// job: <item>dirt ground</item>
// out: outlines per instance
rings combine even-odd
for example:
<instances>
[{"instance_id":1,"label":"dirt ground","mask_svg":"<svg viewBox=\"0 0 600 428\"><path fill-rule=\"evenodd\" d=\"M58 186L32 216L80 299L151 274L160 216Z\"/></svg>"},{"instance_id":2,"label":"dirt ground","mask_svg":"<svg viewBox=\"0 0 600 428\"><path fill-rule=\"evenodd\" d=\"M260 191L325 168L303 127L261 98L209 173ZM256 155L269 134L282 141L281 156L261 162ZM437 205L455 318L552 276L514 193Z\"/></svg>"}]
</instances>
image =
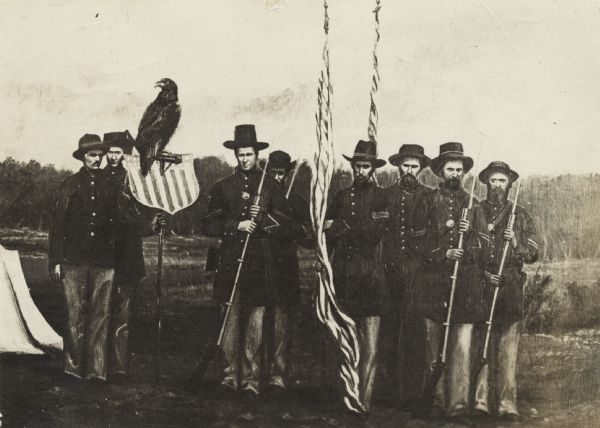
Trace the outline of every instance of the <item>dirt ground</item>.
<instances>
[{"instance_id":1,"label":"dirt ground","mask_svg":"<svg viewBox=\"0 0 600 428\"><path fill-rule=\"evenodd\" d=\"M185 382L195 366L200 349L214 326L216 309L210 298L210 275L202 271L208 241L200 239L170 237L166 248L165 291L159 383L154 382L154 276L155 246L152 240L147 242L146 252L150 275L144 282L138 307L140 314L132 330L132 379L128 385L104 385L66 382L62 374L62 356L30 356L0 355L0 411L3 415L2 426L56 427L171 427L176 426L251 427L339 427L356 425L343 414L335 389L325 387L321 370L323 339L308 302L314 281L309 254L304 254L302 260L303 307L297 317L297 333L292 352L291 389L286 399L278 402L262 402L251 406L239 399L215 399L207 391L191 392L185 388ZM573 427L600 426L600 330L591 328L553 335L523 335L519 358L519 391L522 426ZM19 248L25 274L34 299L50 323L60 334L64 329L64 304L60 286L49 281L42 249L31 244L31 239L22 245L16 240L1 239L6 248ZM376 392L376 399L367 425L375 427L433 427L456 426L442 421L421 421L387 404L382 392ZM477 422L484 426L502 426L494 422Z\"/></svg>"}]
</instances>

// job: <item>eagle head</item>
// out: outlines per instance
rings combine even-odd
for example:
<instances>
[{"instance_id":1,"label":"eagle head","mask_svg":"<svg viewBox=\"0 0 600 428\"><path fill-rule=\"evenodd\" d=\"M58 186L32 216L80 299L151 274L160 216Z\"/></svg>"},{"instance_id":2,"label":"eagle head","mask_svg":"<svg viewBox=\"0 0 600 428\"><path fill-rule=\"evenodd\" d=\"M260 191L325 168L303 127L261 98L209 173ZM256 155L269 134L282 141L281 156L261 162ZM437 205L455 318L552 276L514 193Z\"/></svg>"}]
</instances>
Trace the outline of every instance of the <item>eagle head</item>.
<instances>
[{"instance_id":1,"label":"eagle head","mask_svg":"<svg viewBox=\"0 0 600 428\"><path fill-rule=\"evenodd\" d=\"M155 83L155 87L160 88L161 92L159 93L159 97L164 99L168 101L178 101L178 89L176 83L172 80L168 78L164 78Z\"/></svg>"}]
</instances>

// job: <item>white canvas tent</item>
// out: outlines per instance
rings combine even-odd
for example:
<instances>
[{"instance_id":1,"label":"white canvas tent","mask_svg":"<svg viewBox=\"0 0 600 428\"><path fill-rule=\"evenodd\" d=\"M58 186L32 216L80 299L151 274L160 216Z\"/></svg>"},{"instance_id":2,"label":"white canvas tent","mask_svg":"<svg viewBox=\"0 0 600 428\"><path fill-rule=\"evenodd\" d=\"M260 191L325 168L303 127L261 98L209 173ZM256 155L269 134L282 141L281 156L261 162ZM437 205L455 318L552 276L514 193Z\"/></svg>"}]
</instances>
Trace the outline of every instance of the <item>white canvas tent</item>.
<instances>
[{"instance_id":1,"label":"white canvas tent","mask_svg":"<svg viewBox=\"0 0 600 428\"><path fill-rule=\"evenodd\" d=\"M45 349L62 350L63 340L52 328L47 322L36 306L32 299L23 274L18 252L7 250L0 245L0 353L39 354L43 354Z\"/></svg>"}]
</instances>

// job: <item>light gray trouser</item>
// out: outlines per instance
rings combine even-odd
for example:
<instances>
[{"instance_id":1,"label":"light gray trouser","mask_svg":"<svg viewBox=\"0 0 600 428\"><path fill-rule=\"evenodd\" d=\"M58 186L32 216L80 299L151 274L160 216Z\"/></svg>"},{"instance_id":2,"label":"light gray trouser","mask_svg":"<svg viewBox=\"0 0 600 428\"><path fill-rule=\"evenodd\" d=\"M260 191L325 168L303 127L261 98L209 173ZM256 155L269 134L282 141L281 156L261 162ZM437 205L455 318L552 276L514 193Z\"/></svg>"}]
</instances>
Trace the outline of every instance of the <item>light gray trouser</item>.
<instances>
[{"instance_id":1,"label":"light gray trouser","mask_svg":"<svg viewBox=\"0 0 600 428\"><path fill-rule=\"evenodd\" d=\"M114 280L113 287L114 293L111 308L111 319L109 336L111 345L110 352L110 373L128 375L129 371L129 361L130 357L129 348L129 331L131 312L135 303L135 299L139 280L136 278L130 278L116 274Z\"/></svg>"},{"instance_id":2,"label":"light gray trouser","mask_svg":"<svg viewBox=\"0 0 600 428\"><path fill-rule=\"evenodd\" d=\"M65 373L81 378L90 379L94 378L106 380L107 373L108 351L107 340L114 269L98 267L87 264L78 265L72 264L63 264L64 277L63 281L68 317L68 329L66 333L65 350Z\"/></svg>"},{"instance_id":3,"label":"light gray trouser","mask_svg":"<svg viewBox=\"0 0 600 428\"><path fill-rule=\"evenodd\" d=\"M470 384L470 355L473 330L474 324L451 324L449 338L447 358L447 366L434 391L433 405L444 409L448 416L464 415L468 412ZM436 360L441 348L441 342L443 331L441 323L425 318L425 324L427 341L426 356L428 367Z\"/></svg>"},{"instance_id":4,"label":"light gray trouser","mask_svg":"<svg viewBox=\"0 0 600 428\"><path fill-rule=\"evenodd\" d=\"M239 389L238 378L241 384L241 388L245 390L249 389L259 394L261 352L263 321L266 307L252 307L244 308L246 322L242 339L242 356L240 352L241 308L238 300L234 298L228 322L225 329L222 346L224 370L222 384L235 390Z\"/></svg>"},{"instance_id":5,"label":"light gray trouser","mask_svg":"<svg viewBox=\"0 0 600 428\"><path fill-rule=\"evenodd\" d=\"M275 306L274 311L273 349L272 361L270 365L269 384L278 386L284 388L286 387L287 362L290 350L292 333L292 318L289 307Z\"/></svg>"},{"instance_id":6,"label":"light gray trouser","mask_svg":"<svg viewBox=\"0 0 600 428\"><path fill-rule=\"evenodd\" d=\"M374 382L377 370L377 360L378 342L380 326L380 316L358 317L357 324L357 331L360 355L358 370L359 374L359 388L360 398L366 410L369 410L373 391Z\"/></svg>"},{"instance_id":7,"label":"light gray trouser","mask_svg":"<svg viewBox=\"0 0 600 428\"><path fill-rule=\"evenodd\" d=\"M505 325L493 325L490 341L489 364L483 369L476 387L475 408L490 414L489 404L493 390L497 400L497 411L499 415L508 414L518 414L517 405L517 358L520 335L520 321Z\"/></svg>"}]
</instances>

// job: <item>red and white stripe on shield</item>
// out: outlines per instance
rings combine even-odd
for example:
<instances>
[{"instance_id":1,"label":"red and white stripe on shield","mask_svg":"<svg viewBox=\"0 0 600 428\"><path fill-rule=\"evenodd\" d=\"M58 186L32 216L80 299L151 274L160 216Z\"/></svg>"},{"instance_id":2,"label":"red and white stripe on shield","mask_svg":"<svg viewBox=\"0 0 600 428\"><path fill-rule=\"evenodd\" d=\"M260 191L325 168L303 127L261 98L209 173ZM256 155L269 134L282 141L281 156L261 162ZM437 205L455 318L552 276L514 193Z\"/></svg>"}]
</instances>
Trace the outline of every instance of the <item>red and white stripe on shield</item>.
<instances>
[{"instance_id":1,"label":"red and white stripe on shield","mask_svg":"<svg viewBox=\"0 0 600 428\"><path fill-rule=\"evenodd\" d=\"M195 174L192 154L182 155L182 162L178 164L172 164L161 174L159 163L155 162L146 176L141 175L139 157L125 155L125 166L128 171L128 179L131 192L137 201L144 205L162 210L168 213L173 214L193 204L199 196L200 188Z\"/></svg>"}]
</instances>

